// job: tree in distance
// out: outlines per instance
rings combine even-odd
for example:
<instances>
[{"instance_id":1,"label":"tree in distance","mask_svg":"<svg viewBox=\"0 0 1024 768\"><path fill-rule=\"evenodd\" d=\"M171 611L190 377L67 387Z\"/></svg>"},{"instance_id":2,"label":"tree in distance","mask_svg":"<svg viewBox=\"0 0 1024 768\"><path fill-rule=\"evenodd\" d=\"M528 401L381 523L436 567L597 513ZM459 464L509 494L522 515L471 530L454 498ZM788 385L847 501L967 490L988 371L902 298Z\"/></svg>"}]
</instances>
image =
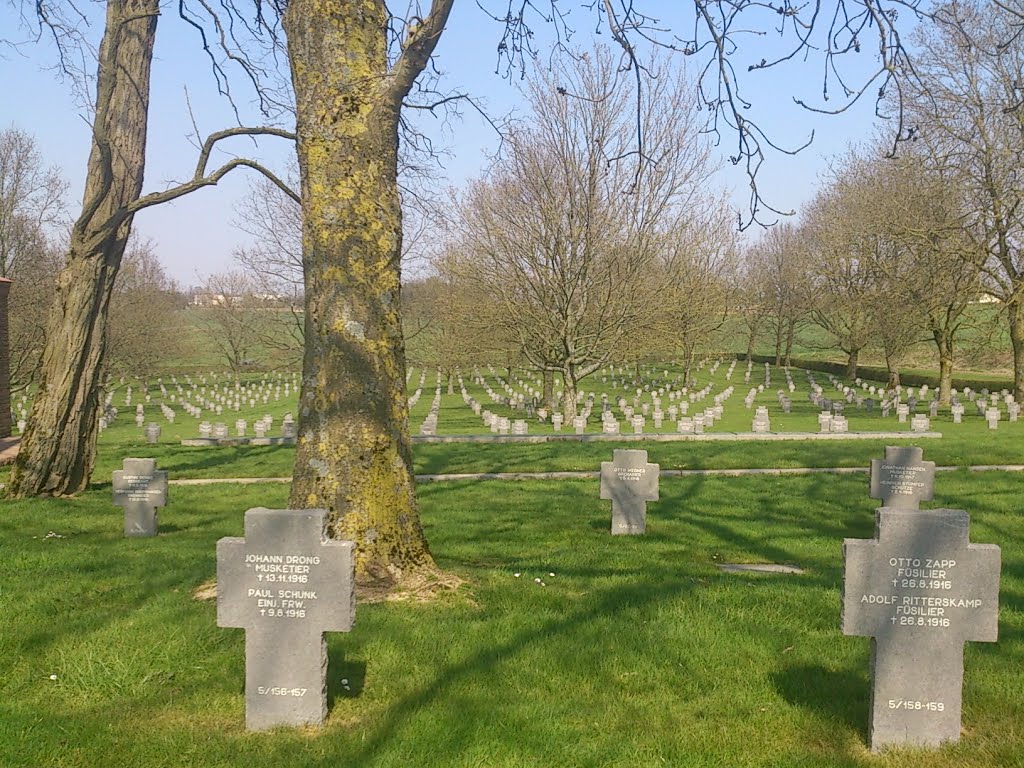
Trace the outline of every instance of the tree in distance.
<instances>
[{"instance_id":1,"label":"tree in distance","mask_svg":"<svg viewBox=\"0 0 1024 768\"><path fill-rule=\"evenodd\" d=\"M528 80L526 92L534 116L530 126L510 134L504 155L490 169L487 179L475 182L461 202L457 241L452 244L450 268L478 308L477 324L497 327L533 369L560 373L563 383L561 408L566 420L576 417L578 382L614 360L626 359L644 335L667 331L675 304L701 295L703 286L687 286L686 297L677 293L695 273L690 262L712 246L702 241L695 211L715 206L704 192L713 169L701 120L685 97L692 85L682 74L671 74L663 62L649 65L652 76L660 79L659 97L648 100L639 120L650 165L639 178L631 164L614 161L630 152L636 129L633 84L620 82L619 59L605 47L588 54L560 59L551 72Z\"/></svg>"}]
</instances>

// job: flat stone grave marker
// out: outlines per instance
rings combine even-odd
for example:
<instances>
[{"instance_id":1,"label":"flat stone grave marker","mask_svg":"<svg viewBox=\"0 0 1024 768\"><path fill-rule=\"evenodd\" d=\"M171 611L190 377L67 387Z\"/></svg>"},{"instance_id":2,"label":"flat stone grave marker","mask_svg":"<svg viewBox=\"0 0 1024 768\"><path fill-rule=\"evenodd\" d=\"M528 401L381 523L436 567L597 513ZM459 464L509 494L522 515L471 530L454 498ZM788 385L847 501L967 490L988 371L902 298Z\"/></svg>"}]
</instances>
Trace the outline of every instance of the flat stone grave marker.
<instances>
[{"instance_id":1,"label":"flat stone grave marker","mask_svg":"<svg viewBox=\"0 0 1024 768\"><path fill-rule=\"evenodd\" d=\"M600 499L612 501L612 535L638 535L645 533L646 521L646 502L659 499L658 485L660 466L647 461L647 451L615 449L612 462L601 462Z\"/></svg>"},{"instance_id":2,"label":"flat stone grave marker","mask_svg":"<svg viewBox=\"0 0 1024 768\"><path fill-rule=\"evenodd\" d=\"M871 671L873 683L871 702L870 745L875 752L888 745L935 746L960 739L963 677L963 644L967 640L993 642L997 639L1000 548L991 544L969 544L969 515L960 509L910 510L884 507L876 511L876 538L872 540L848 539L844 540L843 634L872 637Z\"/></svg>"},{"instance_id":3,"label":"flat stone grave marker","mask_svg":"<svg viewBox=\"0 0 1024 768\"><path fill-rule=\"evenodd\" d=\"M120 506L124 509L124 536L129 537L149 537L157 535L157 508L165 506L167 502L167 472L155 469L155 458L124 458L122 469L114 471L112 476L113 504Z\"/></svg>"},{"instance_id":4,"label":"flat stone grave marker","mask_svg":"<svg viewBox=\"0 0 1024 768\"><path fill-rule=\"evenodd\" d=\"M217 625L246 629L246 729L263 730L278 726L321 725L327 713L326 680L327 658L324 631L351 631L355 617L354 568L354 542L328 540L326 535L326 510L274 510L256 507L245 512L245 537L224 537L217 542Z\"/></svg>"},{"instance_id":5,"label":"flat stone grave marker","mask_svg":"<svg viewBox=\"0 0 1024 768\"><path fill-rule=\"evenodd\" d=\"M870 486L870 497L882 500L883 506L906 509L918 509L920 501L933 499L935 463L923 461L923 450L918 447L902 447L886 446L884 459L873 459L871 463Z\"/></svg>"}]
</instances>

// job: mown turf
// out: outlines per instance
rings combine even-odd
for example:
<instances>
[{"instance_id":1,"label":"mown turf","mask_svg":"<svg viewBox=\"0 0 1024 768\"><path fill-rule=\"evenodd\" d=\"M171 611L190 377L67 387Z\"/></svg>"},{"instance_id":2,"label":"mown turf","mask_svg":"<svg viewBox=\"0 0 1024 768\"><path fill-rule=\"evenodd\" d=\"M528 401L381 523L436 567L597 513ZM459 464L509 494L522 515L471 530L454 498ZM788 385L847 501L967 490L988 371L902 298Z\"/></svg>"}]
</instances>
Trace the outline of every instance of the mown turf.
<instances>
[{"instance_id":1,"label":"mown turf","mask_svg":"<svg viewBox=\"0 0 1024 768\"><path fill-rule=\"evenodd\" d=\"M1024 422L1001 421L996 431L989 430L985 421L975 414L973 403L968 402L963 424L954 424L947 408L932 420L932 428L944 436L939 440L918 440L893 415L883 420L877 408L870 414L854 407L848 411L851 431L904 431L907 438L866 441L826 442L717 442L637 443L459 444L415 444L414 449L415 472L422 474L481 472L595 470L615 447L643 447L664 469L741 468L820 466L868 467L870 459L882 455L885 444L920 444L929 459L943 465L1024 464ZM133 411L142 398L137 382L131 404L125 405L125 385L119 384L112 401L121 414L99 438L100 451L92 480L105 486L127 456L153 456L172 478L251 477L290 477L295 449L286 446L242 447L182 447L181 439L198 436L199 419L188 416L177 402L175 423L164 422L156 400L144 404L146 422L155 421L162 425L161 442L155 446L146 444L142 429L134 424ZM709 366L693 373L701 387L711 383L711 393L703 400L688 406L691 414L713 404L713 396L731 385L736 389L725 403L723 419L707 430L711 433L750 432L755 407L768 406L774 432L817 432L817 409L808 399L808 381L805 372L794 370L793 414L782 414L775 391L786 386L782 370L771 367L771 382L747 409L742 401L747 389L765 381L764 366L754 366L749 386L742 383L746 366L740 362L728 380L726 362L712 374ZM205 410L201 420L226 422L233 435L235 419L246 419L250 436L253 422L267 413L274 417L273 434L278 434L285 413L297 414L297 392L288 397L217 414ZM457 392L450 395L442 385L438 434L483 434L489 432ZM421 396L410 411L410 428L415 435L429 411L438 382L436 372L427 371ZM468 393L501 417L524 418L524 412L490 400L483 388L465 376ZM631 381L612 391L611 383L596 377L583 383L588 391L607 389L630 399L636 395ZM827 396L838 398L840 394L821 373L815 377ZM552 434L552 426L529 419L530 434ZM409 393L417 388L424 369L410 369ZM673 378L679 371L671 366L648 374L647 380L658 380L666 369ZM599 432L598 408L587 428L590 434ZM501 392L497 378L484 368L491 389ZM666 419L660 432L675 432L675 424ZM257 375L239 379L249 387L261 378ZM233 385L235 378L221 375L216 381ZM159 396L159 391L151 381L150 392ZM645 430L655 431L651 417ZM0 470L0 483L5 480L5 470ZM212 389L214 376L207 375Z\"/></svg>"},{"instance_id":2,"label":"mown turf","mask_svg":"<svg viewBox=\"0 0 1024 768\"><path fill-rule=\"evenodd\" d=\"M0 606L0 766L83 766L414 766L512 768L522 766L924 766L940 768L1024 765L1024 522L1018 510L1022 479L1012 474L956 472L938 476L934 504L966 509L972 514L972 540L1000 544L1003 558L999 644L967 644L963 741L935 752L908 750L876 758L865 747L869 694L868 640L839 633L842 537L871 537L874 524L865 476L664 478L644 537L610 537L608 503L598 501L597 482L462 482L422 486L420 496L427 534L439 564L467 580L460 593L431 604L359 605L354 632L330 635L330 716L324 728L248 735L243 728L244 632L215 627L215 605L194 600L191 591L214 575L216 539L241 534L244 509L285 503L286 485L174 487L156 539L130 540L121 537L121 512L100 489L66 501L5 502L0 520ZM725 575L714 566L722 560L796 563L808 570L803 576Z\"/></svg>"}]
</instances>

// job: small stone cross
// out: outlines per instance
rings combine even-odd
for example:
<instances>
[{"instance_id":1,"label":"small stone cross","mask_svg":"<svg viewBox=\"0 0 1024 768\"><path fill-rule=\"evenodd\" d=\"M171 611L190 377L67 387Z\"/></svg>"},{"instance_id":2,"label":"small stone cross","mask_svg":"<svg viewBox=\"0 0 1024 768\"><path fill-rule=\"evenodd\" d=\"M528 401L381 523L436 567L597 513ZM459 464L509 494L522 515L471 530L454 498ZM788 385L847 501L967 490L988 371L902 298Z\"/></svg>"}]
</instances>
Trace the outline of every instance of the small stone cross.
<instances>
[{"instance_id":1,"label":"small stone cross","mask_svg":"<svg viewBox=\"0 0 1024 768\"><path fill-rule=\"evenodd\" d=\"M124 536L129 537L148 537L157 535L157 508L165 506L167 502L167 472L155 470L155 458L125 458L122 469L114 471L112 476L113 504L120 506L124 509Z\"/></svg>"},{"instance_id":2,"label":"small stone cross","mask_svg":"<svg viewBox=\"0 0 1024 768\"><path fill-rule=\"evenodd\" d=\"M872 637L872 690L870 734L871 748L876 751L887 745L909 744L932 746L960 739L963 674L963 642L997 640L1000 548L991 544L969 544L969 516L965 511L948 509L918 510L883 508L876 511L876 538L872 540L846 539L844 543L843 634Z\"/></svg>"},{"instance_id":3,"label":"small stone cross","mask_svg":"<svg viewBox=\"0 0 1024 768\"><path fill-rule=\"evenodd\" d=\"M325 510L273 510L256 507L245 512L245 538L225 537L217 542L217 625L246 629L246 728L259 731L281 725L320 725L327 712L326 683L327 652L324 631L351 631L355 616L354 571L354 543L326 539Z\"/></svg>"},{"instance_id":4,"label":"small stone cross","mask_svg":"<svg viewBox=\"0 0 1024 768\"><path fill-rule=\"evenodd\" d=\"M615 535L644 534L646 524L646 501L658 500L659 465L647 462L647 451L615 449L612 462L601 462L600 499L612 501L612 522L611 533Z\"/></svg>"},{"instance_id":5,"label":"small stone cross","mask_svg":"<svg viewBox=\"0 0 1024 768\"><path fill-rule=\"evenodd\" d=\"M935 463L923 461L923 450L918 447L902 447L886 446L884 459L873 459L871 463L870 497L882 500L883 506L907 509L918 509L920 501L933 499Z\"/></svg>"}]
</instances>

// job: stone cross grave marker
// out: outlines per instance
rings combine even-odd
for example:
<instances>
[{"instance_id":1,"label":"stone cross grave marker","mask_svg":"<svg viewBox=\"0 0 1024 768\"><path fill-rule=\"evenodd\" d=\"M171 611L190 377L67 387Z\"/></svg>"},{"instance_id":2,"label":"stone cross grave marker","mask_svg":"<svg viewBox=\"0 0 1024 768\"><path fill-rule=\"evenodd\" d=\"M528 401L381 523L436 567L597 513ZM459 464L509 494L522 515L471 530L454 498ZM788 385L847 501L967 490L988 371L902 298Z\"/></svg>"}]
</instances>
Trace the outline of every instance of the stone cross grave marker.
<instances>
[{"instance_id":1,"label":"stone cross grave marker","mask_svg":"<svg viewBox=\"0 0 1024 768\"><path fill-rule=\"evenodd\" d=\"M646 521L646 502L659 499L658 485L660 466L647 461L647 451L615 449L612 462L601 462L600 499L612 501L612 535L638 535L645 533Z\"/></svg>"},{"instance_id":2,"label":"stone cross grave marker","mask_svg":"<svg viewBox=\"0 0 1024 768\"><path fill-rule=\"evenodd\" d=\"M278 726L320 725L327 712L326 683L327 658L324 631L350 631L355 621L354 571L354 543L326 539L325 510L274 510L256 507L245 512L245 537L224 537L217 542L217 625L246 629L246 727L250 730L264 730Z\"/></svg>"},{"instance_id":3,"label":"stone cross grave marker","mask_svg":"<svg viewBox=\"0 0 1024 768\"><path fill-rule=\"evenodd\" d=\"M920 501L933 499L935 463L922 461L923 453L920 447L902 447L886 446L884 459L873 459L871 463L870 497L882 500L883 506L904 509L918 509Z\"/></svg>"},{"instance_id":4,"label":"stone cross grave marker","mask_svg":"<svg viewBox=\"0 0 1024 768\"><path fill-rule=\"evenodd\" d=\"M871 673L873 684L871 701L870 746L875 752L887 745L910 744L929 747L960 739L963 677L963 644L967 640L993 642L997 639L1000 548L991 544L969 544L969 515L960 509L917 510L884 507L876 511L876 538L871 540L849 539L844 540L843 634L872 637Z\"/></svg>"},{"instance_id":5,"label":"stone cross grave marker","mask_svg":"<svg viewBox=\"0 0 1024 768\"><path fill-rule=\"evenodd\" d=\"M124 509L124 536L129 537L149 537L157 535L157 508L165 506L167 502L167 472L155 470L155 458L124 458L122 469L112 472L113 504L120 506Z\"/></svg>"}]
</instances>

